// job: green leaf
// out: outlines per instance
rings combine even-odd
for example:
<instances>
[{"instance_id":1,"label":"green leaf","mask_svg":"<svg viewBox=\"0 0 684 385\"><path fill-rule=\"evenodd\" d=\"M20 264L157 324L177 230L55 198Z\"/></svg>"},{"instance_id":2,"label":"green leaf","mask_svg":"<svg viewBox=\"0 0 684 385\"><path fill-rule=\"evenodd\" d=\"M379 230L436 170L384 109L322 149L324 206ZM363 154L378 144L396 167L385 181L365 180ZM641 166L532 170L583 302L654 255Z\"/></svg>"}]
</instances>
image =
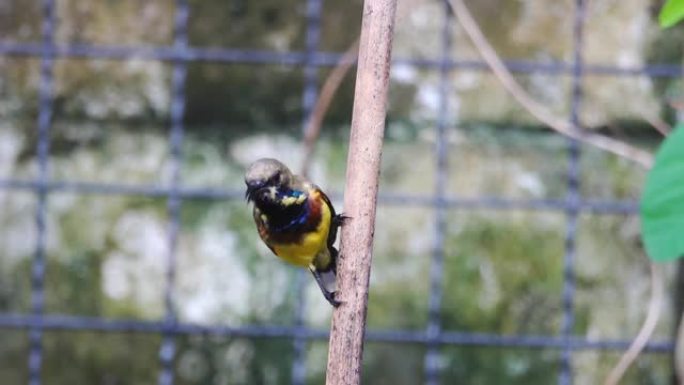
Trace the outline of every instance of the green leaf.
<instances>
[{"instance_id":1,"label":"green leaf","mask_svg":"<svg viewBox=\"0 0 684 385\"><path fill-rule=\"evenodd\" d=\"M656 156L655 163L648 175L641 203L642 237L649 257L655 261L663 261L675 259L684 255L684 124L680 123L677 127L667 138L661 146Z\"/></svg>"},{"instance_id":2,"label":"green leaf","mask_svg":"<svg viewBox=\"0 0 684 385\"><path fill-rule=\"evenodd\" d=\"M684 18L684 0L668 0L661 10L659 17L659 23L662 28L666 28L670 27L674 25Z\"/></svg>"}]
</instances>

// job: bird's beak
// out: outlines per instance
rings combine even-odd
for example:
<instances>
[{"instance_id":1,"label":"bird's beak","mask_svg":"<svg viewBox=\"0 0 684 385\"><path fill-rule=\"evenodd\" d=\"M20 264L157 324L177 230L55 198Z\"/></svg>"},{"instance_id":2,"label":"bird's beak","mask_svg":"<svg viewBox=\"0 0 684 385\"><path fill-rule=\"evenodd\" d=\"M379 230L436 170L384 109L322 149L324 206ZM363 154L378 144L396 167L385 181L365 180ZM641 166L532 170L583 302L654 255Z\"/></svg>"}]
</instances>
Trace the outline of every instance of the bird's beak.
<instances>
[{"instance_id":1,"label":"bird's beak","mask_svg":"<svg viewBox=\"0 0 684 385\"><path fill-rule=\"evenodd\" d=\"M262 186L262 184L254 183L247 183L247 188L245 194L245 199L249 202L253 201L256 193Z\"/></svg>"},{"instance_id":2,"label":"bird's beak","mask_svg":"<svg viewBox=\"0 0 684 385\"><path fill-rule=\"evenodd\" d=\"M253 199L253 195L255 191L255 189L248 186L245 193L245 200L246 198L247 202L251 202Z\"/></svg>"}]
</instances>

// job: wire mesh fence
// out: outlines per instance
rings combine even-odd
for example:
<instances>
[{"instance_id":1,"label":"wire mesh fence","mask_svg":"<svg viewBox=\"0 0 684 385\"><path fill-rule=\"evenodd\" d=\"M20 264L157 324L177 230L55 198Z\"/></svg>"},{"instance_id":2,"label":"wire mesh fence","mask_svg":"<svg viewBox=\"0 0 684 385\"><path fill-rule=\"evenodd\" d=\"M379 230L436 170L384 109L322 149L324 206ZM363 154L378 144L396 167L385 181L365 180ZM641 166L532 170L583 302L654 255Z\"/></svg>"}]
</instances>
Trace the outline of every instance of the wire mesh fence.
<instances>
[{"instance_id":1,"label":"wire mesh fence","mask_svg":"<svg viewBox=\"0 0 684 385\"><path fill-rule=\"evenodd\" d=\"M158 384L174 384L174 364L178 336L193 335L292 339L295 355L291 375L292 384L303 384L306 380L306 342L314 340L326 340L328 331L305 326L304 319L306 308L303 291L303 274L298 275L298 297L293 326L243 325L199 325L181 321L177 316L175 290L177 271L177 247L183 202L189 199L225 200L242 199L243 191L183 186L181 178L183 154L187 67L192 62L252 64L274 64L304 67L304 85L301 99L304 123L309 118L318 95L319 69L336 65L343 54L319 51L323 0L306 0L306 17L305 49L300 52L282 52L242 49L196 48L188 44L188 19L190 10L186 0L176 0L173 41L170 46L135 47L82 44L57 44L56 39L56 0L42 0L42 43L0 42L0 56L40 58L39 104L36 128L37 175L35 179L0 178L0 189L31 192L36 195L35 223L37 235L31 273L31 304L29 313L0 313L0 329L24 329L29 332L30 350L27 358L29 385L41 384L41 369L45 359L43 349L44 332L49 330L93 331L98 333L125 332L160 335ZM441 55L439 59L396 57L394 63L438 72L440 81L438 113L435 128L434 168L436 173L434 193L428 196L394 193L381 193L380 205L412 206L434 211L434 233L429 277L428 320L426 330L368 330L368 341L402 344L418 344L425 347L423 379L427 385L440 383L440 348L451 345L508 348L556 349L560 352L558 384L573 384L573 356L578 350L625 350L630 340L589 339L574 335L575 319L575 266L579 214L586 213L605 215L638 214L636 201L584 199L580 193L579 177L581 152L578 143L569 139L567 143L567 191L564 197L553 199L516 199L491 197L461 198L448 191L448 150L446 136L450 118L454 113L447 102L450 84L447 77L452 70L487 71L486 64L476 60L461 60L451 57L454 19L445 1L441 32ZM112 319L74 315L45 314L46 251L47 229L46 222L47 202L50 195L62 193L153 197L165 199L169 220L167 230L168 251L165 257L164 317L157 321ZM562 310L562 324L559 335L505 335L449 330L442 327L441 314L444 285L445 242L447 211L454 210L524 210L558 212L565 216ZM172 75L169 140L171 179L167 186L89 182L74 180L50 180L50 160L55 61L62 58L86 58L124 60L132 58L172 63ZM585 75L674 77L681 75L681 67L674 65L652 65L636 68L586 64L583 59L585 1L576 0L573 18L573 54L571 62L545 63L521 60L505 62L512 72L527 74L541 73L571 78L571 106L568 120L580 127L579 113L583 99L582 80ZM650 342L645 351L656 353L670 353L673 349L672 341Z\"/></svg>"}]
</instances>

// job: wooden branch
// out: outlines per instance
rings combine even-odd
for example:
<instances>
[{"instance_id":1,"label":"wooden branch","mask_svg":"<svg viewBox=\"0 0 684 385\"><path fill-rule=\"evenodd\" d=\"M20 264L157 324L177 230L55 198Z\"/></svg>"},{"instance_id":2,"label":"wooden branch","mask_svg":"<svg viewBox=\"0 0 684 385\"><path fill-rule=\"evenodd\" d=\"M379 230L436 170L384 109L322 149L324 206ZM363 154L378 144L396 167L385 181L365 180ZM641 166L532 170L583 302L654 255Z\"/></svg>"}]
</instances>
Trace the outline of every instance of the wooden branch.
<instances>
[{"instance_id":1,"label":"wooden branch","mask_svg":"<svg viewBox=\"0 0 684 385\"><path fill-rule=\"evenodd\" d=\"M343 303L334 310L331 329L326 380L326 385L360 385L364 334L366 318L379 171L386 113L386 104L389 81L389 73L396 0L365 0L363 9L356 82L348 158L344 202L345 215L350 217L341 230L341 252L337 268L337 289L336 298Z\"/></svg>"}]
</instances>

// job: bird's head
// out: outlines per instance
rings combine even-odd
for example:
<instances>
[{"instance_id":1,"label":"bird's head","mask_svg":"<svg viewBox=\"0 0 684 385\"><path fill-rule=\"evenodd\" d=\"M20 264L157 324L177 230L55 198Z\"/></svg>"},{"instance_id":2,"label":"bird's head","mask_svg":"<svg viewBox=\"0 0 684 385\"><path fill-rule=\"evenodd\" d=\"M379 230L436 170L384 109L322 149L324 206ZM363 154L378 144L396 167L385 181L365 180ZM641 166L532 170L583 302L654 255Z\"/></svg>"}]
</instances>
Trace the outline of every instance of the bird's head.
<instances>
[{"instance_id":1,"label":"bird's head","mask_svg":"<svg viewBox=\"0 0 684 385\"><path fill-rule=\"evenodd\" d=\"M268 158L263 158L256 161L249 166L245 174L246 192L245 196L248 201L262 202L275 199L276 191L288 188L294 179L292 172L282 163L276 159Z\"/></svg>"}]
</instances>

